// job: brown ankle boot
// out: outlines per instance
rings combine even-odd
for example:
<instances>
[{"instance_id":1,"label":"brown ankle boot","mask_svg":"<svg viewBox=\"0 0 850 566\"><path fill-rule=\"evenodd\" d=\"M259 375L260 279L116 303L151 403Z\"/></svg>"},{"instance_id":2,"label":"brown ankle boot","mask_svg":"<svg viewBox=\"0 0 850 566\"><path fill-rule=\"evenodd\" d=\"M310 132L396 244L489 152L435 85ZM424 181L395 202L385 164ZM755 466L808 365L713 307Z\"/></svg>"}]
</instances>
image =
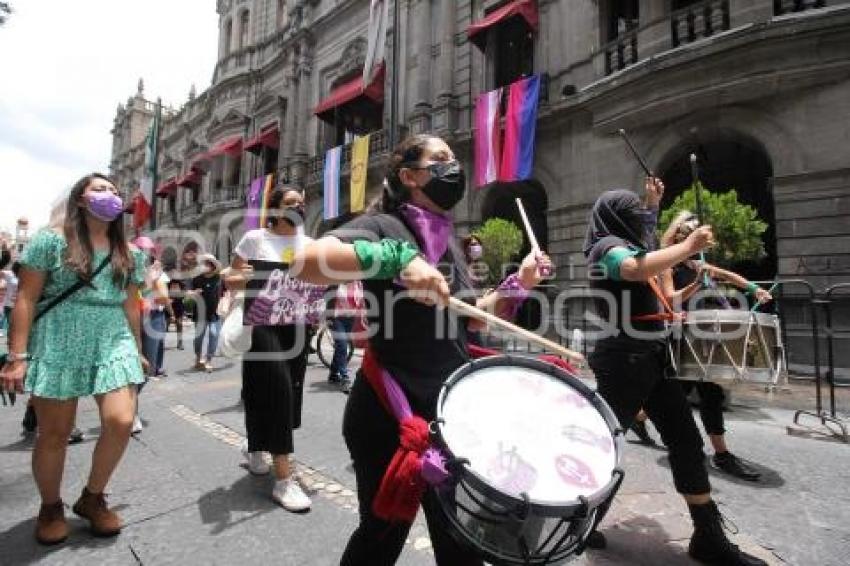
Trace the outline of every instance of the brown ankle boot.
<instances>
[{"instance_id":1,"label":"brown ankle boot","mask_svg":"<svg viewBox=\"0 0 850 566\"><path fill-rule=\"evenodd\" d=\"M87 488L84 488L79 500L74 504L73 509L74 513L90 522L90 530L95 536L102 537L107 537L114 536L120 533L122 527L120 517L115 513L108 509L105 498L103 493L96 494L89 492Z\"/></svg>"},{"instance_id":2,"label":"brown ankle boot","mask_svg":"<svg viewBox=\"0 0 850 566\"><path fill-rule=\"evenodd\" d=\"M58 544L66 540L68 533L68 526L64 514L64 504L60 499L57 503L46 505L42 504L37 518L35 536L36 540L41 544L46 545L51 545Z\"/></svg>"}]
</instances>

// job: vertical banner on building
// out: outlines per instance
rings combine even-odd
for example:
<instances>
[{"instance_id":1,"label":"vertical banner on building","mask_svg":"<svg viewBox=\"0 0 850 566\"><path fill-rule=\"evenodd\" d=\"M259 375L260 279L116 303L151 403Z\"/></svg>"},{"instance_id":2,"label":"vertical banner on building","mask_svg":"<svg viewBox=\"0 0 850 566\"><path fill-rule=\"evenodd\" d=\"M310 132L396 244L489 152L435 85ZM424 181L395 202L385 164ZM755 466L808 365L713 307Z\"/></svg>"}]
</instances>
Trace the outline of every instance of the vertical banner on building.
<instances>
[{"instance_id":1,"label":"vertical banner on building","mask_svg":"<svg viewBox=\"0 0 850 566\"><path fill-rule=\"evenodd\" d=\"M476 100L474 115L474 145L475 171L474 186L481 187L497 180L499 170L501 129L500 124L500 110L502 89L500 88L480 95Z\"/></svg>"},{"instance_id":2,"label":"vertical banner on building","mask_svg":"<svg viewBox=\"0 0 850 566\"><path fill-rule=\"evenodd\" d=\"M342 151L342 146L337 146L327 151L324 164L323 206L323 219L328 220L339 216L340 170Z\"/></svg>"},{"instance_id":3,"label":"vertical banner on building","mask_svg":"<svg viewBox=\"0 0 850 566\"><path fill-rule=\"evenodd\" d=\"M365 208L366 187L367 179L370 135L367 135L355 138L352 144L352 152L350 172L350 211L353 213L361 211Z\"/></svg>"},{"instance_id":4,"label":"vertical banner on building","mask_svg":"<svg viewBox=\"0 0 850 566\"><path fill-rule=\"evenodd\" d=\"M533 168L536 127L540 82L540 75L533 76L513 83L509 88L509 99L505 116L506 122L504 144L499 176L499 181L508 182L527 179L531 177Z\"/></svg>"},{"instance_id":5,"label":"vertical banner on building","mask_svg":"<svg viewBox=\"0 0 850 566\"><path fill-rule=\"evenodd\" d=\"M266 227L267 221L267 215L269 199L274 187L274 174L268 174L263 179L263 186L260 205L259 227Z\"/></svg>"},{"instance_id":6,"label":"vertical banner on building","mask_svg":"<svg viewBox=\"0 0 850 566\"><path fill-rule=\"evenodd\" d=\"M367 85L371 84L381 64L385 59L385 51L389 14L389 0L371 0L369 14L368 39L366 55L363 73L363 84Z\"/></svg>"},{"instance_id":7,"label":"vertical banner on building","mask_svg":"<svg viewBox=\"0 0 850 566\"><path fill-rule=\"evenodd\" d=\"M252 180L248 188L246 195L246 206L244 222L244 227L245 231L256 229L261 226L260 219L262 209L262 205L264 193L265 177L259 177Z\"/></svg>"}]
</instances>

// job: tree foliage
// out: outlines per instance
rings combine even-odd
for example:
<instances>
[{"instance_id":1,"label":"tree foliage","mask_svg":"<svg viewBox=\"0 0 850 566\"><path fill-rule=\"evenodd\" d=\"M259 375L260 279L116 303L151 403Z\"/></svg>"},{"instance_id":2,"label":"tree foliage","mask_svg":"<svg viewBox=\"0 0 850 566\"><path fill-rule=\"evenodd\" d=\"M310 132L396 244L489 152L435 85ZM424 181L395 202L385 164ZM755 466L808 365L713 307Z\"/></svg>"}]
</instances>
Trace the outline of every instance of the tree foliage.
<instances>
[{"instance_id":1,"label":"tree foliage","mask_svg":"<svg viewBox=\"0 0 850 566\"><path fill-rule=\"evenodd\" d=\"M760 260L766 255L762 236L768 225L758 218L756 209L748 205L739 202L735 188L723 193L711 193L701 185L700 194L704 218L699 219L704 223L712 226L717 245L706 253L708 259L722 266L730 266L739 262ZM681 209L697 213L695 186L692 186L676 198L672 205L663 212L659 220L659 230L662 234Z\"/></svg>"},{"instance_id":2,"label":"tree foliage","mask_svg":"<svg viewBox=\"0 0 850 566\"><path fill-rule=\"evenodd\" d=\"M479 229L474 232L481 242L483 247L483 260L489 271L489 283L493 284L497 283L501 275L503 266L509 262L522 249L523 237L521 230L513 223L500 218L490 218Z\"/></svg>"}]
</instances>

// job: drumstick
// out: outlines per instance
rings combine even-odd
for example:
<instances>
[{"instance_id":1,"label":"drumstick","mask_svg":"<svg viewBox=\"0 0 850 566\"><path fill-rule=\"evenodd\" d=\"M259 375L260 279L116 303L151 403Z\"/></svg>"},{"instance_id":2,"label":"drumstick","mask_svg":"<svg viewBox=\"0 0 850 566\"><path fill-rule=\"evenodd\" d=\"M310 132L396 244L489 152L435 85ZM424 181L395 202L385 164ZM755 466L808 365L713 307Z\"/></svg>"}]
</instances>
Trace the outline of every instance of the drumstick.
<instances>
[{"instance_id":1,"label":"drumstick","mask_svg":"<svg viewBox=\"0 0 850 566\"><path fill-rule=\"evenodd\" d=\"M541 250L532 228L521 200L520 198L516 198L515 200L528 238L533 252L539 253Z\"/></svg>"},{"instance_id":2,"label":"drumstick","mask_svg":"<svg viewBox=\"0 0 850 566\"><path fill-rule=\"evenodd\" d=\"M515 199L528 239L531 246L531 250L535 257L539 255L542 251L536 238L525 210L520 198ZM540 271L542 276L547 277L551 275L551 269L545 268L547 269L541 268Z\"/></svg>"},{"instance_id":3,"label":"drumstick","mask_svg":"<svg viewBox=\"0 0 850 566\"><path fill-rule=\"evenodd\" d=\"M625 130L621 128L617 131L622 137L637 160L645 172L647 176L651 177L655 176L643 158L632 143Z\"/></svg>"},{"instance_id":4,"label":"drumstick","mask_svg":"<svg viewBox=\"0 0 850 566\"><path fill-rule=\"evenodd\" d=\"M558 354L564 357L573 359L578 362L584 362L584 356L578 353L568 349L558 344L476 307L468 304L454 297L450 298L449 308L470 317L487 323L518 335L529 341Z\"/></svg>"}]
</instances>

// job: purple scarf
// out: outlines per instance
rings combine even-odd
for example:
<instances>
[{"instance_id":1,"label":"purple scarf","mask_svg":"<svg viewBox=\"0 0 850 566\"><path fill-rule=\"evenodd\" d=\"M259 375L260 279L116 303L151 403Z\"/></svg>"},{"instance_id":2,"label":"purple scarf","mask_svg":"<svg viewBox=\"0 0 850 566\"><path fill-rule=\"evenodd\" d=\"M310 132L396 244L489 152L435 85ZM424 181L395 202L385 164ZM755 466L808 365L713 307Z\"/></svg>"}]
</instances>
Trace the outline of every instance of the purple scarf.
<instances>
[{"instance_id":1,"label":"purple scarf","mask_svg":"<svg viewBox=\"0 0 850 566\"><path fill-rule=\"evenodd\" d=\"M400 208L401 213L413 229L418 240L423 246L422 252L430 265L436 265L448 248L449 241L453 234L453 224L451 216L447 216L429 211L406 202Z\"/></svg>"}]
</instances>

